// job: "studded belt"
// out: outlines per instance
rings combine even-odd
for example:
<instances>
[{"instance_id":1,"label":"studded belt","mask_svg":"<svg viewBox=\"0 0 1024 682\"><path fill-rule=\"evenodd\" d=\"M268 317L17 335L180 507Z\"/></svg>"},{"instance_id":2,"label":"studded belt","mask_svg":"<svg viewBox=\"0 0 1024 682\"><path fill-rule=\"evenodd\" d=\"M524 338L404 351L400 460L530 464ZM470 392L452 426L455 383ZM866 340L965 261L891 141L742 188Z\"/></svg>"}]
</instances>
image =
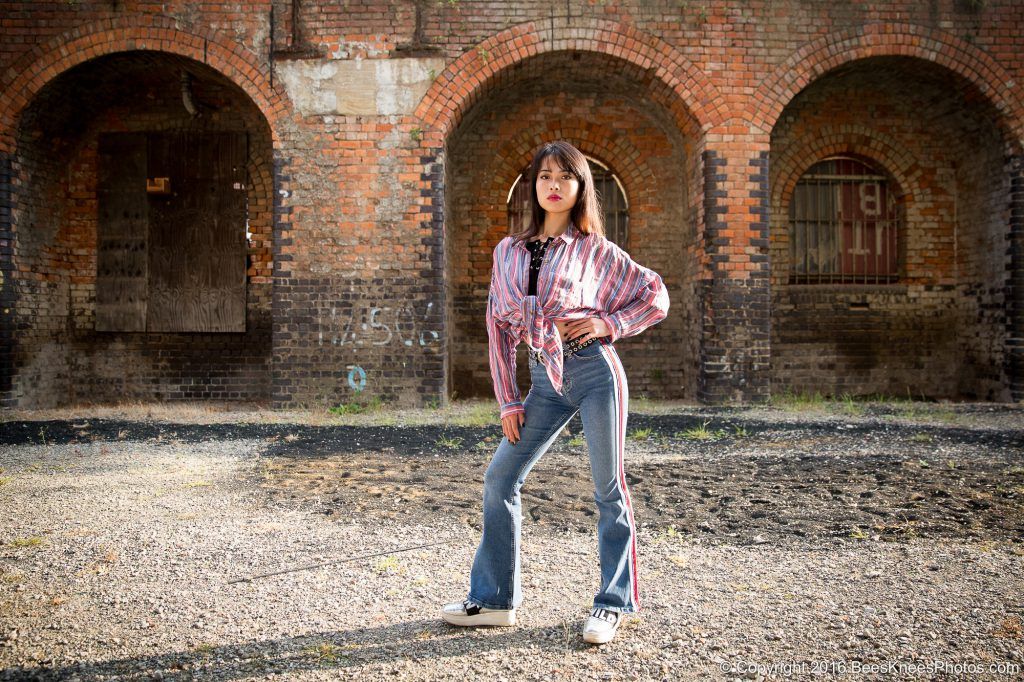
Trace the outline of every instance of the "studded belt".
<instances>
[{"instance_id":1,"label":"studded belt","mask_svg":"<svg viewBox=\"0 0 1024 682\"><path fill-rule=\"evenodd\" d=\"M573 355L583 348L599 341L599 338L594 337L586 341L580 342L579 340L583 335L567 341L563 346L562 352L563 356L563 360ZM536 361L541 362L543 359L543 354L539 351L530 348L529 353Z\"/></svg>"}]
</instances>

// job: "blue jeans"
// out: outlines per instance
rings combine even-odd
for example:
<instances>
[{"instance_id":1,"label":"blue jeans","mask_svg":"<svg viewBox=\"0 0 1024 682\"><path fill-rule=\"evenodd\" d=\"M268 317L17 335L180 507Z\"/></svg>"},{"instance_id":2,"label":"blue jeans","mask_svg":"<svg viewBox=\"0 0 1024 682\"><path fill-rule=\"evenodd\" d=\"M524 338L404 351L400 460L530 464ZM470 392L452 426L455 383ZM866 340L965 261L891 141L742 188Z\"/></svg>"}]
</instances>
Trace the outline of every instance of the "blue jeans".
<instances>
[{"instance_id":1,"label":"blue jeans","mask_svg":"<svg viewBox=\"0 0 1024 682\"><path fill-rule=\"evenodd\" d=\"M628 400L626 376L614 345L603 338L564 360L563 395L556 394L543 365L529 355L532 386L524 402L526 420L519 428L520 440L513 444L504 436L486 471L484 484L482 537L472 567L468 600L483 607L502 609L517 608L522 600L520 568L521 504L520 489L533 465L540 459L572 417L580 411L587 443L598 511L598 545L601 568L601 585L592 605L627 614L639 610L635 525L623 467Z\"/></svg>"}]
</instances>

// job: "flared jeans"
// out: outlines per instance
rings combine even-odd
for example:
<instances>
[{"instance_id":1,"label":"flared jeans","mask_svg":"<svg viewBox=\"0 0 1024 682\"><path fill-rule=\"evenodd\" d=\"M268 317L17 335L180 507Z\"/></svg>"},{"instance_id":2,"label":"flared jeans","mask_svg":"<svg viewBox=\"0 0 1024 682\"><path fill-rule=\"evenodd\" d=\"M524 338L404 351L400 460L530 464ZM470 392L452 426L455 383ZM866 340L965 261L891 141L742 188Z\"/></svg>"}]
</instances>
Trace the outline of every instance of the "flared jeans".
<instances>
[{"instance_id":1,"label":"flared jeans","mask_svg":"<svg viewBox=\"0 0 1024 682\"><path fill-rule=\"evenodd\" d=\"M504 436L487 468L484 481L482 537L472 567L468 600L480 606L499 609L517 608L522 601L520 566L521 506L520 490L531 468L545 453L572 417L579 411L589 453L595 500L598 508L598 547L602 582L592 605L628 614L639 610L635 524L623 464L628 401L627 379L614 345L605 338L584 348L564 360L563 396L555 391L547 375L545 366L529 355L532 386L524 402L526 420L519 428L520 440L513 444Z\"/></svg>"}]
</instances>

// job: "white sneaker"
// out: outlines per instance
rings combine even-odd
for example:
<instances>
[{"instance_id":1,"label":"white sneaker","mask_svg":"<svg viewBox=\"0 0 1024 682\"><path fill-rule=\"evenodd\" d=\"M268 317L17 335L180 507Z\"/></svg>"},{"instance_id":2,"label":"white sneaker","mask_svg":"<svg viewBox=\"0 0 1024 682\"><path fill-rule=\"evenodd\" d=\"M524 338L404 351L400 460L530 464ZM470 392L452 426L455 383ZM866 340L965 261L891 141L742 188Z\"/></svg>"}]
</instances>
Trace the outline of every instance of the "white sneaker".
<instances>
[{"instance_id":1,"label":"white sneaker","mask_svg":"<svg viewBox=\"0 0 1024 682\"><path fill-rule=\"evenodd\" d=\"M613 639L622 620L622 614L614 611L599 607L594 607L591 612L583 631L583 637L586 642L596 644L603 644Z\"/></svg>"},{"instance_id":2,"label":"white sneaker","mask_svg":"<svg viewBox=\"0 0 1024 682\"><path fill-rule=\"evenodd\" d=\"M468 600L446 604L441 611L442 619L453 625L468 626L484 625L507 626L515 625L516 616L515 609L493 609L476 605Z\"/></svg>"}]
</instances>

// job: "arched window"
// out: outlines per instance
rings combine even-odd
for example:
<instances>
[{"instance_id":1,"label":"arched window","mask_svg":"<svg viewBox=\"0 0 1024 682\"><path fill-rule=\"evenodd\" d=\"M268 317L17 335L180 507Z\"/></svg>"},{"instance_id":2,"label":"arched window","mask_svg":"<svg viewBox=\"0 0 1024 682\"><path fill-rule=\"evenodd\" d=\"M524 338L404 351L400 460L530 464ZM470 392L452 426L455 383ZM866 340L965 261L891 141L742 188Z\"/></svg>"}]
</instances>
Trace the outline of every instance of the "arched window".
<instances>
[{"instance_id":1,"label":"arched window","mask_svg":"<svg viewBox=\"0 0 1024 682\"><path fill-rule=\"evenodd\" d=\"M888 283L898 279L897 237L900 231L900 213L895 197L896 193L885 173L858 159L836 156L819 161L806 171L796 185L790 204L790 227L791 283Z\"/></svg>"},{"instance_id":2,"label":"arched window","mask_svg":"<svg viewBox=\"0 0 1024 682\"><path fill-rule=\"evenodd\" d=\"M628 202L620 180L608 167L593 158L587 157L594 180L596 190L603 209L606 237L621 247L626 249L628 234ZM516 232L527 227L530 217L530 187L523 180L529 170L528 166L517 178L510 189L507 201L508 224L510 232Z\"/></svg>"}]
</instances>

